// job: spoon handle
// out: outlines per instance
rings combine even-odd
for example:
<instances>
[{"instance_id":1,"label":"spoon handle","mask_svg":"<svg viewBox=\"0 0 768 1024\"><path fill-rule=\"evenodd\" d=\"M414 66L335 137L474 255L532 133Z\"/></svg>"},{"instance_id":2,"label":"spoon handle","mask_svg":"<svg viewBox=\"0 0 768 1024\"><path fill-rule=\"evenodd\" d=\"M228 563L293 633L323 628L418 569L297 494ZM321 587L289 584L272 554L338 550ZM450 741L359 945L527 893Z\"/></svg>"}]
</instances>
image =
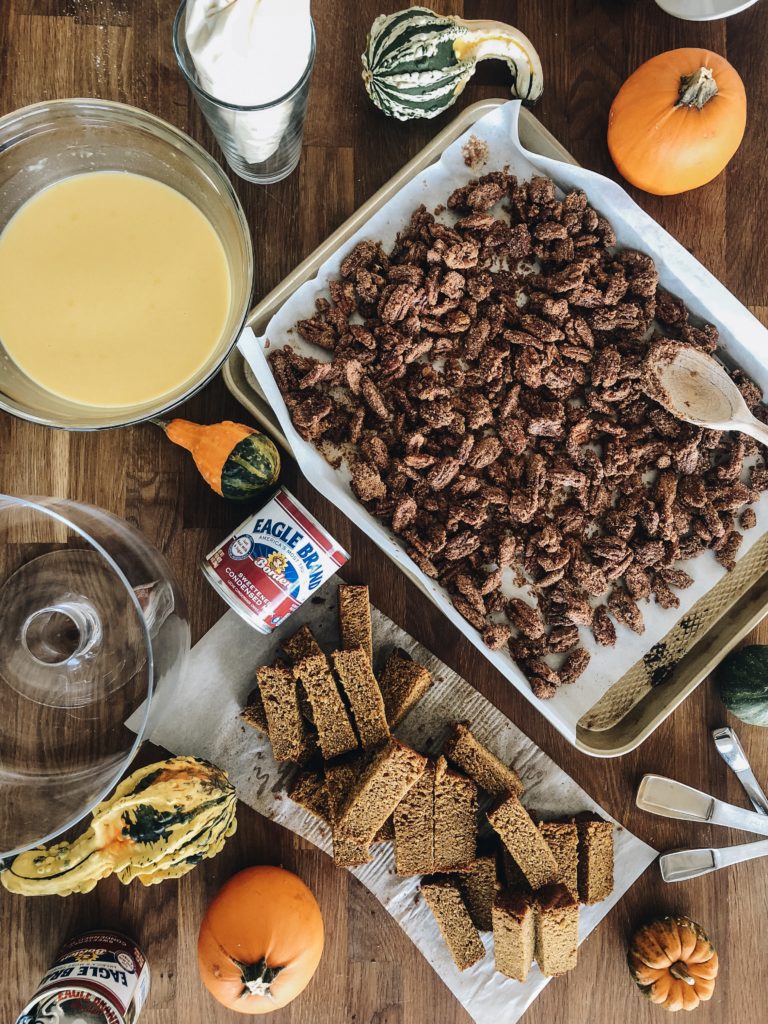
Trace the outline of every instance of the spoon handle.
<instances>
[{"instance_id":1,"label":"spoon handle","mask_svg":"<svg viewBox=\"0 0 768 1024\"><path fill-rule=\"evenodd\" d=\"M764 445L768 445L768 425L763 423L754 416L750 416L749 419L741 420L734 424L735 429L748 435Z\"/></svg>"}]
</instances>

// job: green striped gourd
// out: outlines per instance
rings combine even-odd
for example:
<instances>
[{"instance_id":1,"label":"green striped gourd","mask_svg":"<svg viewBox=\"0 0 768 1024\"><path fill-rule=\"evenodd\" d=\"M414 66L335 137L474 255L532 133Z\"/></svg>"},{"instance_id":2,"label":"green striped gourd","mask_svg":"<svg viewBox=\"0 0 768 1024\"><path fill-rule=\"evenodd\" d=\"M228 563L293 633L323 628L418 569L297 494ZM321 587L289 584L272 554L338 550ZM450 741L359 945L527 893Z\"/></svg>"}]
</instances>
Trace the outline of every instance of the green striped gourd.
<instances>
[{"instance_id":1,"label":"green striped gourd","mask_svg":"<svg viewBox=\"0 0 768 1024\"><path fill-rule=\"evenodd\" d=\"M469 21L456 17L439 15L426 7L413 7L391 15L381 15L373 23L362 58L364 83L371 99L385 113L402 120L435 117L452 104L473 75L478 60L496 58L506 61L512 71L512 95L532 104L542 93L543 75L539 57L527 37L511 26L496 21Z\"/></svg>"}]
</instances>

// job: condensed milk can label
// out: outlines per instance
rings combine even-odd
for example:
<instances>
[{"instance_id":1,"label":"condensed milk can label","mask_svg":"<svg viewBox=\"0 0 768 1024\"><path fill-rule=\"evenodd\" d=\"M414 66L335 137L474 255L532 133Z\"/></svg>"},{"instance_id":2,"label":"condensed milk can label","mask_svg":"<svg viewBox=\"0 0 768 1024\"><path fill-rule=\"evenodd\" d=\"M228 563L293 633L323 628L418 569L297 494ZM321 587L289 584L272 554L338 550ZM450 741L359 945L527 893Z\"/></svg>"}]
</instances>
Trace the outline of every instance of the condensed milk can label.
<instances>
[{"instance_id":1,"label":"condensed milk can label","mask_svg":"<svg viewBox=\"0 0 768 1024\"><path fill-rule=\"evenodd\" d=\"M117 932L100 931L86 934L68 941L62 948L52 966L44 976L32 1000L17 1020L17 1024L135 1024L149 991L149 968L143 953L134 941Z\"/></svg>"},{"instance_id":2,"label":"condensed milk can label","mask_svg":"<svg viewBox=\"0 0 768 1024\"><path fill-rule=\"evenodd\" d=\"M265 506L243 523L205 558L202 564L204 574L230 606L256 629L268 634L325 583L350 557L312 515L282 487Z\"/></svg>"}]
</instances>

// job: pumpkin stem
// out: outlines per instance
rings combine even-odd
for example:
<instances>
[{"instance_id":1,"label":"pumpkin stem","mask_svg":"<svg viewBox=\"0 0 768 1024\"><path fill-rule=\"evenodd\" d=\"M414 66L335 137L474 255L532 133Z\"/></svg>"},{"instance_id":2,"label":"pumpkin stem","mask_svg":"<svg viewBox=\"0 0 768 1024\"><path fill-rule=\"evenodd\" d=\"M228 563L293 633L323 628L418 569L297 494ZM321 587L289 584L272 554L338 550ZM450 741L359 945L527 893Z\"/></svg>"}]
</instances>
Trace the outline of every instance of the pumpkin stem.
<instances>
[{"instance_id":1,"label":"pumpkin stem","mask_svg":"<svg viewBox=\"0 0 768 1024\"><path fill-rule=\"evenodd\" d=\"M681 77L679 96L676 106L694 107L700 111L718 92L718 87L711 68L701 67L691 75Z\"/></svg>"},{"instance_id":2,"label":"pumpkin stem","mask_svg":"<svg viewBox=\"0 0 768 1024\"><path fill-rule=\"evenodd\" d=\"M264 957L259 961L252 964L244 964L238 961L235 962L241 973L241 980L244 986L240 997L255 996L272 998L271 985L285 967L270 967Z\"/></svg>"},{"instance_id":3,"label":"pumpkin stem","mask_svg":"<svg viewBox=\"0 0 768 1024\"><path fill-rule=\"evenodd\" d=\"M690 986L695 986L695 978L690 975L683 961L677 961L670 966L669 971L673 978L681 981Z\"/></svg>"}]
</instances>

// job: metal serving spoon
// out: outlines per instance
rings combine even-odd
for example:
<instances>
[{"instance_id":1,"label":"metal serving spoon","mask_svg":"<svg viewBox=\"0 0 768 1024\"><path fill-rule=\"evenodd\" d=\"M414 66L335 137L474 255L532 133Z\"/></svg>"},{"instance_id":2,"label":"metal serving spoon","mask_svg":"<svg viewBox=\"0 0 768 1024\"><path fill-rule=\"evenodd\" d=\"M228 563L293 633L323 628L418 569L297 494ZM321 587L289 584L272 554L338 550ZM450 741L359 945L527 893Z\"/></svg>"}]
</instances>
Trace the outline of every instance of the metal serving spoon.
<instances>
[{"instance_id":1,"label":"metal serving spoon","mask_svg":"<svg viewBox=\"0 0 768 1024\"><path fill-rule=\"evenodd\" d=\"M736 733L728 727L713 729L712 734L717 750L724 761L732 770L739 780L756 811L768 816L768 799L756 778L749 764L744 751Z\"/></svg>"},{"instance_id":2,"label":"metal serving spoon","mask_svg":"<svg viewBox=\"0 0 768 1024\"><path fill-rule=\"evenodd\" d=\"M750 412L740 391L719 362L702 350L691 345L663 338L651 346L644 362L643 390L677 418L705 428L720 430L737 430L754 438L764 444L768 444L768 426L760 421Z\"/></svg>"}]
</instances>

